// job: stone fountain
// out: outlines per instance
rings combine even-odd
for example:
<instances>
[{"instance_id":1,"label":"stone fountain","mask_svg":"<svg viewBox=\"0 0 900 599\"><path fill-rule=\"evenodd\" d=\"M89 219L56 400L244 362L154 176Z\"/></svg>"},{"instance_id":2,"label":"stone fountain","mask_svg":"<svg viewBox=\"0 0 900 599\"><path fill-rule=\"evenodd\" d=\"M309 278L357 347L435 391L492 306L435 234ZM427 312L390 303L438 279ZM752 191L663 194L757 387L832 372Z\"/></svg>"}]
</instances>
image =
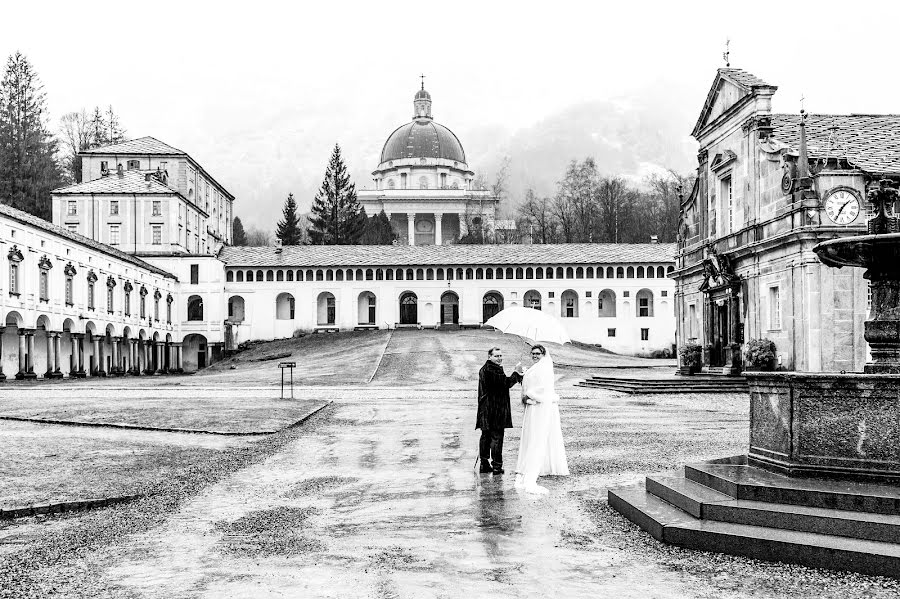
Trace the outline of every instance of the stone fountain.
<instances>
[{"instance_id":1,"label":"stone fountain","mask_svg":"<svg viewBox=\"0 0 900 599\"><path fill-rule=\"evenodd\" d=\"M609 505L661 541L689 548L881 575L900 577L900 226L890 210L899 194L886 179L868 195L875 208L867 234L828 240L813 249L826 266L865 268L871 291L871 319L865 322L865 335L873 358L862 373L746 373L750 392L750 445L748 454L685 465L683 475L650 475L644 483L609 490Z\"/></svg>"},{"instance_id":2,"label":"stone fountain","mask_svg":"<svg viewBox=\"0 0 900 599\"><path fill-rule=\"evenodd\" d=\"M823 373L747 373L751 397L749 463L795 476L835 476L874 480L900 480L900 236L897 217L889 214L888 209L897 200L898 192L884 179L879 188L869 191L869 199L875 207L875 215L868 221L868 234L830 240L819 244L813 249L824 264L834 267L858 267L867 269L863 277L870 281L872 319L865 322L865 338L871 348L872 362L865 365L865 374Z\"/></svg>"}]
</instances>

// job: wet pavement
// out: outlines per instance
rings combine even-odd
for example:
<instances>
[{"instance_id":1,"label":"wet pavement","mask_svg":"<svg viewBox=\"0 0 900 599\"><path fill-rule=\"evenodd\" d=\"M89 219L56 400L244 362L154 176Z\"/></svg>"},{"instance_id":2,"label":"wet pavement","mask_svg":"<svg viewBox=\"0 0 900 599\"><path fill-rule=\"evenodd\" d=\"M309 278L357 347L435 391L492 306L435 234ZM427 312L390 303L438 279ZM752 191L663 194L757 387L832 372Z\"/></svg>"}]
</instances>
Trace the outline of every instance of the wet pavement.
<instances>
[{"instance_id":1,"label":"wet pavement","mask_svg":"<svg viewBox=\"0 0 900 599\"><path fill-rule=\"evenodd\" d=\"M124 587L142 597L525 597L596 597L600 593L621 597L684 597L688 590L676 574L654 564L635 565L627 554L583 538L594 527L580 509L578 497L564 480L550 481L551 494L543 498L522 494L513 489L513 476L478 475L473 468L478 432L472 429L474 402L467 393L429 394L425 397L382 390L376 393L350 390L314 435L302 436L263 463L246 469L213 486L182 507L164 525L115 549L113 561L103 574L113 586ZM505 450L507 462L515 462L518 430L510 432Z\"/></svg>"}]
</instances>

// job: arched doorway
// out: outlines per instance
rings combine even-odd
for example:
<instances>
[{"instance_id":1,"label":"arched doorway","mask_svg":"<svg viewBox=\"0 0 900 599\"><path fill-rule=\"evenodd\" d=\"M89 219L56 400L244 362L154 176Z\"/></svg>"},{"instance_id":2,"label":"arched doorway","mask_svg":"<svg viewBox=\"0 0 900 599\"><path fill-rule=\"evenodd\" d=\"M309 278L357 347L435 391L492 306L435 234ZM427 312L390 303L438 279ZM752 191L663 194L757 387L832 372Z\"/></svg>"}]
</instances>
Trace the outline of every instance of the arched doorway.
<instances>
[{"instance_id":1,"label":"arched doorway","mask_svg":"<svg viewBox=\"0 0 900 599\"><path fill-rule=\"evenodd\" d=\"M183 357L182 359L184 372L193 372L207 366L207 340L204 335L196 334L188 334L183 340L182 345Z\"/></svg>"},{"instance_id":2,"label":"arched doorway","mask_svg":"<svg viewBox=\"0 0 900 599\"><path fill-rule=\"evenodd\" d=\"M228 301L228 320L234 323L238 323L243 321L245 317L245 302L242 296L236 295L230 297Z\"/></svg>"},{"instance_id":3,"label":"arched doorway","mask_svg":"<svg viewBox=\"0 0 900 599\"><path fill-rule=\"evenodd\" d=\"M334 295L329 292L321 292L317 299L317 318L316 322L320 326L334 325L336 322L336 300Z\"/></svg>"},{"instance_id":4,"label":"arched doorway","mask_svg":"<svg viewBox=\"0 0 900 599\"><path fill-rule=\"evenodd\" d=\"M447 291L442 294L441 299L441 324L446 325L459 325L459 297L455 292Z\"/></svg>"},{"instance_id":5,"label":"arched doorway","mask_svg":"<svg viewBox=\"0 0 900 599\"><path fill-rule=\"evenodd\" d=\"M376 322L376 297L374 293L366 291L361 293L358 297L358 325L374 325Z\"/></svg>"},{"instance_id":6,"label":"arched doorway","mask_svg":"<svg viewBox=\"0 0 900 599\"><path fill-rule=\"evenodd\" d=\"M405 292L400 297L400 325L418 324L418 314L417 297L415 293L411 292Z\"/></svg>"},{"instance_id":7,"label":"arched doorway","mask_svg":"<svg viewBox=\"0 0 900 599\"><path fill-rule=\"evenodd\" d=\"M483 297L483 322L485 322L504 308L504 303L503 296L499 293L495 291L487 292Z\"/></svg>"},{"instance_id":8,"label":"arched doorway","mask_svg":"<svg viewBox=\"0 0 900 599\"><path fill-rule=\"evenodd\" d=\"M295 316L295 299L291 293L283 292L276 297L276 319L281 320L293 320Z\"/></svg>"},{"instance_id":9,"label":"arched doorway","mask_svg":"<svg viewBox=\"0 0 900 599\"><path fill-rule=\"evenodd\" d=\"M523 300L523 306L529 308L540 310L542 309L541 302L541 295L538 291L534 290L530 290L525 293Z\"/></svg>"}]
</instances>

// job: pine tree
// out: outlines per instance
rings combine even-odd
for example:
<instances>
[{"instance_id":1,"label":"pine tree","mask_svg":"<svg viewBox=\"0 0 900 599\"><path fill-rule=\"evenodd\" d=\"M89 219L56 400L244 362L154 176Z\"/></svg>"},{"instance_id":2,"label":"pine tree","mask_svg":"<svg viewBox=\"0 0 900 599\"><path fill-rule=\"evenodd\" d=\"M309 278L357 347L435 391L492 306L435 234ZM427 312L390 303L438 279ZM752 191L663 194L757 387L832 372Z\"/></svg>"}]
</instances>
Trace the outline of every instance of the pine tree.
<instances>
[{"instance_id":1,"label":"pine tree","mask_svg":"<svg viewBox=\"0 0 900 599\"><path fill-rule=\"evenodd\" d=\"M63 181L62 170L55 160L56 144L47 127L46 120L45 97L37 74L25 56L18 52L9 57L0 87L0 198L15 207L47 220L51 219L51 205L50 192Z\"/></svg>"},{"instance_id":2,"label":"pine tree","mask_svg":"<svg viewBox=\"0 0 900 599\"><path fill-rule=\"evenodd\" d=\"M289 193L283 208L283 219L277 223L276 233L276 237L281 241L282 245L299 245L301 241L301 234L297 212L297 206L292 193Z\"/></svg>"},{"instance_id":3,"label":"pine tree","mask_svg":"<svg viewBox=\"0 0 900 599\"><path fill-rule=\"evenodd\" d=\"M366 245L391 245L397 237L392 228L389 219L383 209L379 214L368 218L361 238L360 243Z\"/></svg>"},{"instance_id":4,"label":"pine tree","mask_svg":"<svg viewBox=\"0 0 900 599\"><path fill-rule=\"evenodd\" d=\"M232 245L237 246L244 246L248 245L247 236L240 218L235 216L232 222Z\"/></svg>"},{"instance_id":5,"label":"pine tree","mask_svg":"<svg viewBox=\"0 0 900 599\"><path fill-rule=\"evenodd\" d=\"M336 144L328 164L322 184L316 195L308 218L311 225L308 230L311 244L320 245L344 245L359 244L366 222L365 212L359 206L355 186L350 180L346 167L342 159L340 147Z\"/></svg>"}]
</instances>

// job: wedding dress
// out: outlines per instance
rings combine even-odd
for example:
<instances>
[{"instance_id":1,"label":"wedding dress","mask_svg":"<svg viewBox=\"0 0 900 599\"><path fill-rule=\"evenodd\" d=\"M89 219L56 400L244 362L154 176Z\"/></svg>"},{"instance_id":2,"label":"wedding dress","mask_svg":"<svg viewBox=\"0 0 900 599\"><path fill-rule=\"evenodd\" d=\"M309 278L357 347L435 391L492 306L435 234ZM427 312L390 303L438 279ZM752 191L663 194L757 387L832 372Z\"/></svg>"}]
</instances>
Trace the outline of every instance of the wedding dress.
<instances>
[{"instance_id":1,"label":"wedding dress","mask_svg":"<svg viewBox=\"0 0 900 599\"><path fill-rule=\"evenodd\" d=\"M522 382L522 394L538 402L526 405L516 470L516 487L524 487L525 491L537 493L548 493L547 489L537 485L537 476L547 475L567 476L569 473L561 429L559 409L559 396L554 389L555 379L552 359L547 353L533 366L525 372Z\"/></svg>"}]
</instances>

